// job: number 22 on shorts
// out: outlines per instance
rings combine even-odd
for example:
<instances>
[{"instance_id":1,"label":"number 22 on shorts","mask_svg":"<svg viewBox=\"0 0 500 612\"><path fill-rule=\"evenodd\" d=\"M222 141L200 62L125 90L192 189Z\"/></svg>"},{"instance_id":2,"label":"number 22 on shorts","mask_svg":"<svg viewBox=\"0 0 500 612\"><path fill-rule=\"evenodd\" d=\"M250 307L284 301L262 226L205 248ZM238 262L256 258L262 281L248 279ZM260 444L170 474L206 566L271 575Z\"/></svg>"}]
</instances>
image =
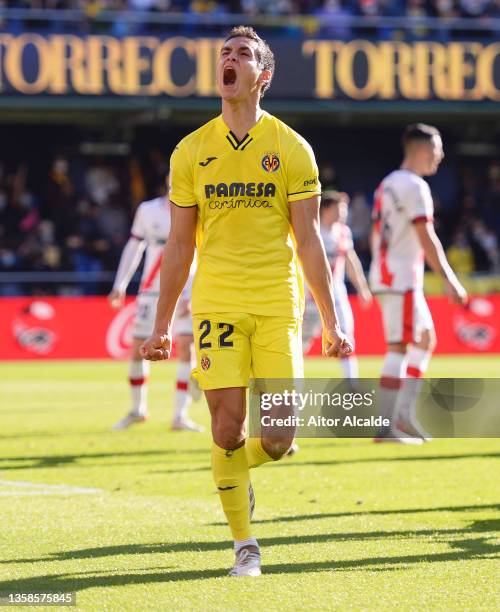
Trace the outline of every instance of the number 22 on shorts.
<instances>
[{"instance_id":1,"label":"number 22 on shorts","mask_svg":"<svg viewBox=\"0 0 500 612\"><path fill-rule=\"evenodd\" d=\"M230 338L234 331L234 325L227 323L220 322L216 326L217 328L218 348L233 347L233 342ZM207 319L200 321L199 329L201 333L199 340L199 349L207 349L212 347L212 342L210 339L212 328L212 323Z\"/></svg>"}]
</instances>

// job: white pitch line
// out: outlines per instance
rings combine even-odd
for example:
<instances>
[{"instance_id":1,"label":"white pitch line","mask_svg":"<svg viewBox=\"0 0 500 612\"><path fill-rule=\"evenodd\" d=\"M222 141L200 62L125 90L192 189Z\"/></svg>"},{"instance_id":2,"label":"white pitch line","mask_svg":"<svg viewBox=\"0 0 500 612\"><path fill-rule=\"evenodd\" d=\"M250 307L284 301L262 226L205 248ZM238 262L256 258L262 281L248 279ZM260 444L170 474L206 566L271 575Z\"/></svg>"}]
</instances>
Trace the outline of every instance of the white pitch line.
<instances>
[{"instance_id":1,"label":"white pitch line","mask_svg":"<svg viewBox=\"0 0 500 612\"><path fill-rule=\"evenodd\" d=\"M80 487L63 484L54 484L34 483L23 481L0 480L0 487L5 488L23 489L25 490L4 491L0 490L0 496L31 495L70 494L93 494L104 493L103 489ZM25 489L30 489L29 491Z\"/></svg>"}]
</instances>

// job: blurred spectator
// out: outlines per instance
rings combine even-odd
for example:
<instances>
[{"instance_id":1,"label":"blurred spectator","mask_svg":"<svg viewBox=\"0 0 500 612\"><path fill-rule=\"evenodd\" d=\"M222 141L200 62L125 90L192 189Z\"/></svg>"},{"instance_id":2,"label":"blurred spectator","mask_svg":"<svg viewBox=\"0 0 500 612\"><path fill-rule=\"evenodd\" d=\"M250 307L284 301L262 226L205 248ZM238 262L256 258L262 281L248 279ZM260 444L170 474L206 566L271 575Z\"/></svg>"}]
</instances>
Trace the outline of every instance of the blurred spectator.
<instances>
[{"instance_id":1,"label":"blurred spectator","mask_svg":"<svg viewBox=\"0 0 500 612\"><path fill-rule=\"evenodd\" d=\"M157 148L153 148L147 152L143 172L137 171L137 162L134 170L132 187L137 194L135 198L136 203L144 199L145 189L144 184L156 186L160 182L164 182L169 170L169 158L171 151L164 153ZM142 197L138 196L142 193Z\"/></svg>"},{"instance_id":2,"label":"blurred spectator","mask_svg":"<svg viewBox=\"0 0 500 612\"><path fill-rule=\"evenodd\" d=\"M475 266L477 270L499 273L500 270L499 261L498 241L494 233L484 225L483 221L479 219L475 219L472 224L471 231L472 238L476 245L475 255L476 259Z\"/></svg>"},{"instance_id":3,"label":"blurred spectator","mask_svg":"<svg viewBox=\"0 0 500 612\"><path fill-rule=\"evenodd\" d=\"M462 16L467 17L477 17L482 15L486 13L491 4L491 0L460 0L460 7L462 12Z\"/></svg>"},{"instance_id":4,"label":"blurred spectator","mask_svg":"<svg viewBox=\"0 0 500 612\"><path fill-rule=\"evenodd\" d=\"M460 220L460 225L467 225L471 223L475 218L478 210L477 204L476 197L472 195L467 195L463 198L462 205L462 212Z\"/></svg>"},{"instance_id":5,"label":"blurred spectator","mask_svg":"<svg viewBox=\"0 0 500 612\"><path fill-rule=\"evenodd\" d=\"M427 16L427 7L426 0L409 0L406 3L406 16L413 18L423 18ZM429 36L430 32L428 28L420 24L418 27L414 27L410 30L406 30L400 34L406 38L419 39L423 39Z\"/></svg>"},{"instance_id":6,"label":"blurred spectator","mask_svg":"<svg viewBox=\"0 0 500 612\"><path fill-rule=\"evenodd\" d=\"M86 171L85 180L85 186L88 194L92 201L101 206L106 205L112 196L118 193L120 186L116 176L111 168L103 164L99 159Z\"/></svg>"},{"instance_id":7,"label":"blurred spectator","mask_svg":"<svg viewBox=\"0 0 500 612\"><path fill-rule=\"evenodd\" d=\"M63 236L73 217L74 211L75 188L69 174L69 164L67 159L63 156L57 156L54 160L50 171L46 188L45 197L42 209L42 214L53 220L56 225L56 232L59 237Z\"/></svg>"},{"instance_id":8,"label":"blurred spectator","mask_svg":"<svg viewBox=\"0 0 500 612\"><path fill-rule=\"evenodd\" d=\"M500 18L500 0L492 0L489 7L487 14L488 17Z\"/></svg>"},{"instance_id":9,"label":"blurred spectator","mask_svg":"<svg viewBox=\"0 0 500 612\"><path fill-rule=\"evenodd\" d=\"M337 179L337 173L335 167L329 162L325 162L319 165L319 176L323 191L324 190L335 190L339 191L340 189Z\"/></svg>"},{"instance_id":10,"label":"blurred spectator","mask_svg":"<svg viewBox=\"0 0 500 612\"><path fill-rule=\"evenodd\" d=\"M99 232L108 244L108 265L113 267L113 262L119 258L123 247L128 238L129 230L129 217L119 199L116 199L99 211L97 219L97 227Z\"/></svg>"},{"instance_id":11,"label":"blurred spectator","mask_svg":"<svg viewBox=\"0 0 500 612\"><path fill-rule=\"evenodd\" d=\"M484 200L481 209L482 217L489 228L490 228L500 237L500 160L495 160L489 165L488 172L488 179L486 191L484 195Z\"/></svg>"},{"instance_id":12,"label":"blurred spectator","mask_svg":"<svg viewBox=\"0 0 500 612\"><path fill-rule=\"evenodd\" d=\"M324 4L317 10L316 15L321 25L319 34L344 40L351 38L351 29L347 22L350 13L342 4L340 0L325 0Z\"/></svg>"},{"instance_id":13,"label":"blurred spectator","mask_svg":"<svg viewBox=\"0 0 500 612\"><path fill-rule=\"evenodd\" d=\"M378 16L381 12L381 8L379 0L355 0L352 6L352 12L357 15L365 16L370 17Z\"/></svg>"},{"instance_id":14,"label":"blurred spectator","mask_svg":"<svg viewBox=\"0 0 500 612\"><path fill-rule=\"evenodd\" d=\"M352 231L353 237L356 240L368 238L371 228L371 215L370 210L366 196L361 192L355 192L352 197L349 208L349 216L348 221Z\"/></svg>"},{"instance_id":15,"label":"blurred spectator","mask_svg":"<svg viewBox=\"0 0 500 612\"><path fill-rule=\"evenodd\" d=\"M77 215L74 223L73 230L67 238L65 244L68 261L74 271L84 277L89 273L96 273L101 272L105 269L104 262L111 247L100 229L98 219L101 208L85 199L81 199L78 203L77 210ZM84 294L97 294L98 282L84 282Z\"/></svg>"},{"instance_id":16,"label":"blurred spectator","mask_svg":"<svg viewBox=\"0 0 500 612\"><path fill-rule=\"evenodd\" d=\"M432 12L433 16L439 17L444 19L448 19L455 18L459 16L459 12L454 0L432 0L431 7L432 5Z\"/></svg>"},{"instance_id":17,"label":"blurred spectator","mask_svg":"<svg viewBox=\"0 0 500 612\"><path fill-rule=\"evenodd\" d=\"M128 0L127 4L129 9L135 10L139 10L144 11L156 9L158 4L157 0ZM169 6L165 6L165 10L168 10Z\"/></svg>"},{"instance_id":18,"label":"blurred spectator","mask_svg":"<svg viewBox=\"0 0 500 612\"><path fill-rule=\"evenodd\" d=\"M447 257L450 264L454 271L458 273L469 274L474 271L474 257L472 249L465 232L461 229L458 229L453 238L452 243L446 252Z\"/></svg>"},{"instance_id":19,"label":"blurred spectator","mask_svg":"<svg viewBox=\"0 0 500 612\"><path fill-rule=\"evenodd\" d=\"M370 246L371 218L371 213L366 196L363 192L358 191L353 193L349 207L348 225L350 226L352 232L355 250L362 263L364 268L368 267L371 255Z\"/></svg>"},{"instance_id":20,"label":"blurred spectator","mask_svg":"<svg viewBox=\"0 0 500 612\"><path fill-rule=\"evenodd\" d=\"M192 0L190 4L190 11L194 13L210 13L214 12L219 8L218 3L214 0Z\"/></svg>"}]
</instances>

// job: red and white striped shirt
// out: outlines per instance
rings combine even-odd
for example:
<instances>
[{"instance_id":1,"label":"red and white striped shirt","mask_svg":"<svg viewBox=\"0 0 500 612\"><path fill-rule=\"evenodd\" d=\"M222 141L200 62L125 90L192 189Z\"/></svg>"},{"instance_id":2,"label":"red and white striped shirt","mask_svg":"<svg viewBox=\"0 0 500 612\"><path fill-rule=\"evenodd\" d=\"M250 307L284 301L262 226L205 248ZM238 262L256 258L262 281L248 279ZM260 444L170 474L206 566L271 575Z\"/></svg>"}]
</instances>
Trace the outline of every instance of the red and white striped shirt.
<instances>
[{"instance_id":1,"label":"red and white striped shirt","mask_svg":"<svg viewBox=\"0 0 500 612\"><path fill-rule=\"evenodd\" d=\"M375 193L375 200L372 218L374 223L373 254L369 277L371 289L375 292L402 292L423 287L424 253L413 224L419 220L433 221L433 202L429 186L420 176L408 170L401 169L391 172L381 183Z\"/></svg>"},{"instance_id":2,"label":"red and white striped shirt","mask_svg":"<svg viewBox=\"0 0 500 612\"><path fill-rule=\"evenodd\" d=\"M164 248L169 235L171 226L170 207L168 199L160 197L140 204L136 212L131 230L131 236L123 251L113 287L124 292L140 262L145 249L145 258L140 287L140 294L158 295L160 287L160 269ZM193 261L188 281L181 294L181 299L190 300L191 296L192 283L195 266Z\"/></svg>"}]
</instances>

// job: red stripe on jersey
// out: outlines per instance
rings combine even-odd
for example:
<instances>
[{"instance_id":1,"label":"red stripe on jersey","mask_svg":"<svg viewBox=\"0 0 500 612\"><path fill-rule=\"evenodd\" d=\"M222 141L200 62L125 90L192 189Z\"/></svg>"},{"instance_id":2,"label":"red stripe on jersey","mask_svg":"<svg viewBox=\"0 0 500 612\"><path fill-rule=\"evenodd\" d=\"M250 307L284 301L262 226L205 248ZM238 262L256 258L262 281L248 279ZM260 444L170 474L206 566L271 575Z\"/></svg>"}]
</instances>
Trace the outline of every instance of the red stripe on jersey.
<instances>
[{"instance_id":1,"label":"red stripe on jersey","mask_svg":"<svg viewBox=\"0 0 500 612\"><path fill-rule=\"evenodd\" d=\"M382 189L383 183L380 184L375 191L374 204L372 215L372 219L374 222L374 230L378 232L380 231L381 216L382 194Z\"/></svg>"},{"instance_id":2,"label":"red stripe on jersey","mask_svg":"<svg viewBox=\"0 0 500 612\"><path fill-rule=\"evenodd\" d=\"M402 382L400 378L386 376L382 376L380 379L380 386L387 389L399 389L401 386Z\"/></svg>"},{"instance_id":3,"label":"red stripe on jersey","mask_svg":"<svg viewBox=\"0 0 500 612\"><path fill-rule=\"evenodd\" d=\"M176 385L176 389L182 391L187 391L188 389L188 382L186 381L177 380Z\"/></svg>"},{"instance_id":4,"label":"red stripe on jersey","mask_svg":"<svg viewBox=\"0 0 500 612\"><path fill-rule=\"evenodd\" d=\"M422 221L428 222L432 222L433 221L433 217L430 217L425 215L421 215L412 219L412 223L416 223Z\"/></svg>"},{"instance_id":5,"label":"red stripe on jersey","mask_svg":"<svg viewBox=\"0 0 500 612\"><path fill-rule=\"evenodd\" d=\"M403 342L409 343L413 342L413 302L413 291L408 291L404 294L403 315Z\"/></svg>"},{"instance_id":6,"label":"red stripe on jersey","mask_svg":"<svg viewBox=\"0 0 500 612\"><path fill-rule=\"evenodd\" d=\"M408 366L407 369L407 376L409 377L418 378L422 378L424 373L419 369L416 367L412 366Z\"/></svg>"},{"instance_id":7,"label":"red stripe on jersey","mask_svg":"<svg viewBox=\"0 0 500 612\"><path fill-rule=\"evenodd\" d=\"M392 286L394 275L389 270L387 264L387 243L381 235L380 250L380 279L381 283L389 287ZM380 234L381 230L382 204L383 182L382 182L375 191L375 196L374 207L372 215L374 222L374 231Z\"/></svg>"},{"instance_id":8,"label":"red stripe on jersey","mask_svg":"<svg viewBox=\"0 0 500 612\"><path fill-rule=\"evenodd\" d=\"M159 255L159 256L153 265L147 277L142 284L141 291L143 291L151 287L160 269L162 260L163 253Z\"/></svg>"},{"instance_id":9,"label":"red stripe on jersey","mask_svg":"<svg viewBox=\"0 0 500 612\"><path fill-rule=\"evenodd\" d=\"M387 264L387 243L382 242L380 246L380 271L381 283L387 286L392 286L394 276L389 270Z\"/></svg>"}]
</instances>

